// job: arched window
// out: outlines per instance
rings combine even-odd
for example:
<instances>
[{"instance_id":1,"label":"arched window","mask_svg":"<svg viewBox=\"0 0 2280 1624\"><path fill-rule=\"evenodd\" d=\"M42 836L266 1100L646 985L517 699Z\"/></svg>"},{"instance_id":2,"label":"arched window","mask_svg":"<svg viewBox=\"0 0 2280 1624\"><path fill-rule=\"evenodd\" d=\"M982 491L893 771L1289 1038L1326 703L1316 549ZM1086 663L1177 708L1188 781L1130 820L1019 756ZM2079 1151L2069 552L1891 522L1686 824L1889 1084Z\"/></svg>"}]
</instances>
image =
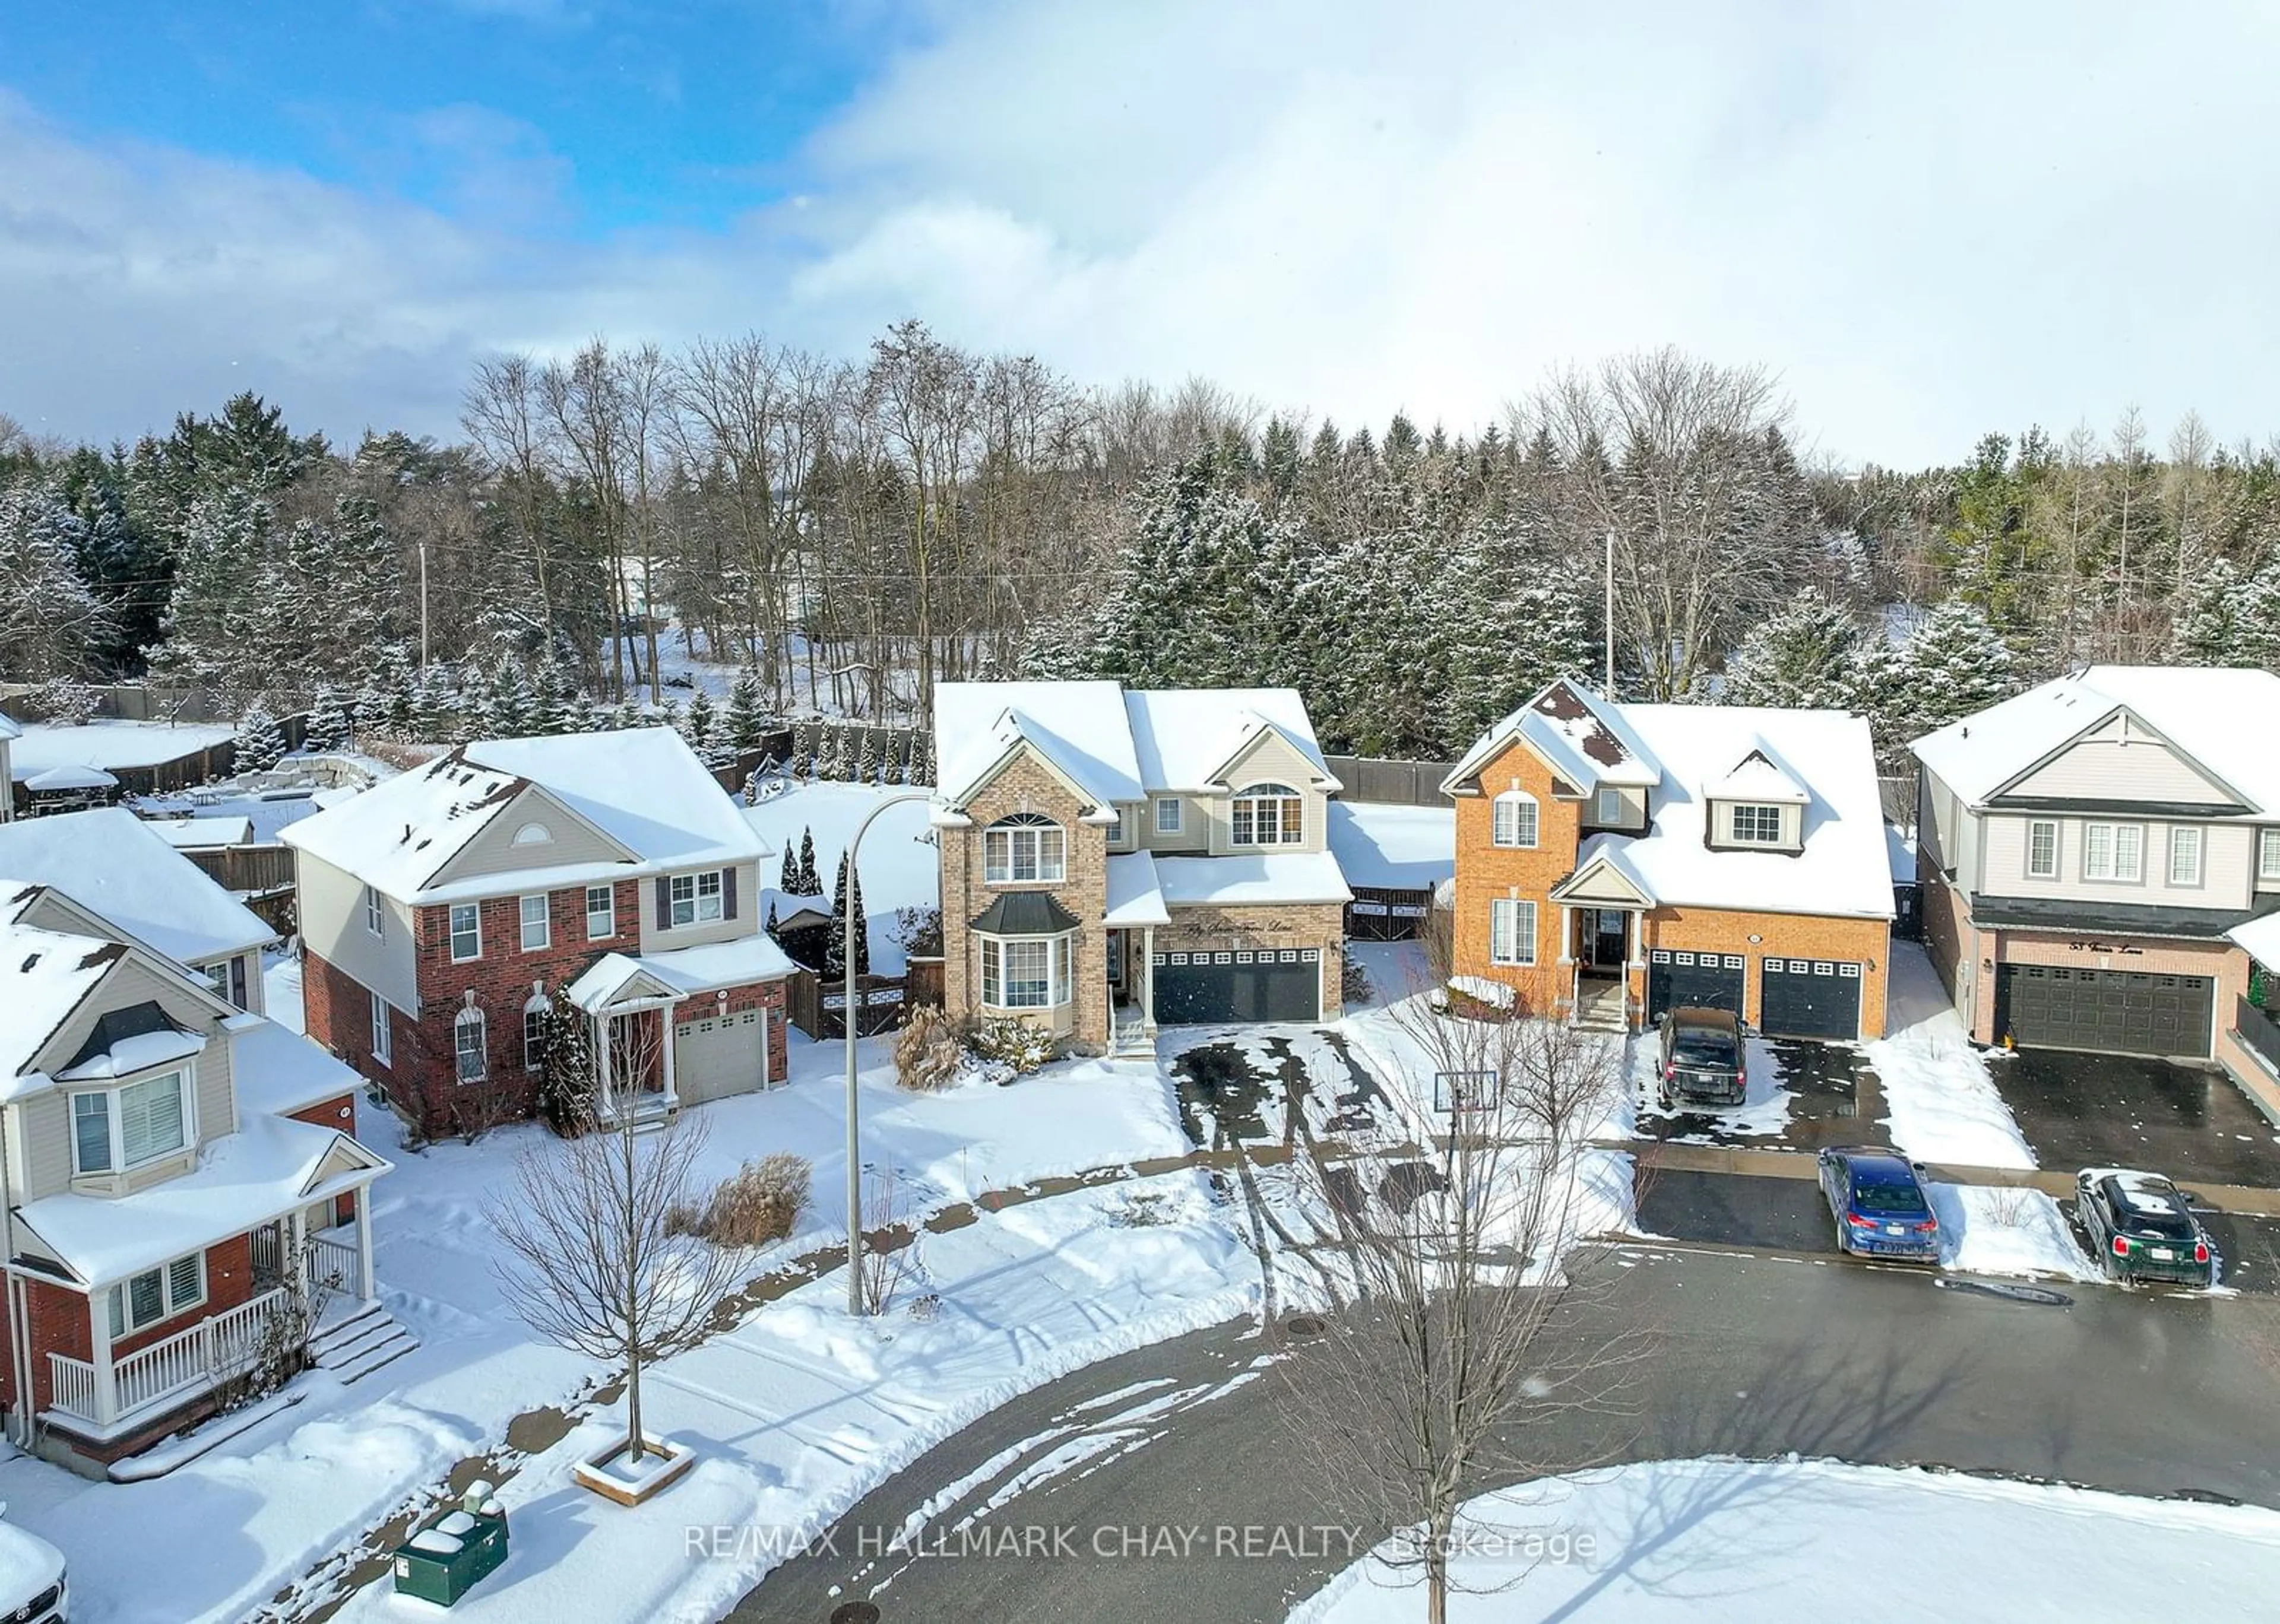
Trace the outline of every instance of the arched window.
<instances>
[{"instance_id":1,"label":"arched window","mask_svg":"<svg viewBox=\"0 0 2280 1624\"><path fill-rule=\"evenodd\" d=\"M550 1006L549 1002L543 993L535 992L523 1007L523 1051L525 1070L535 1073L543 1069L545 1051L545 1024Z\"/></svg>"},{"instance_id":2,"label":"arched window","mask_svg":"<svg viewBox=\"0 0 2280 1624\"><path fill-rule=\"evenodd\" d=\"M485 1018L480 1010L471 1005L461 1010L455 1018L454 1029L457 1080L461 1083L481 1081L487 1076L487 1035Z\"/></svg>"},{"instance_id":3,"label":"arched window","mask_svg":"<svg viewBox=\"0 0 2280 1624\"><path fill-rule=\"evenodd\" d=\"M1517 789L1497 795L1492 804L1492 843L1498 847L1533 848L1538 845L1539 808L1534 797Z\"/></svg>"},{"instance_id":4,"label":"arched window","mask_svg":"<svg viewBox=\"0 0 2280 1624\"><path fill-rule=\"evenodd\" d=\"M1066 835L1060 826L1041 813L1014 813L993 824L984 831L985 881L990 883L1059 882L1066 874Z\"/></svg>"},{"instance_id":5,"label":"arched window","mask_svg":"<svg viewBox=\"0 0 2280 1624\"><path fill-rule=\"evenodd\" d=\"M550 843L551 839L551 830L543 823L531 822L521 826L512 838L514 845L527 845Z\"/></svg>"},{"instance_id":6,"label":"arched window","mask_svg":"<svg viewBox=\"0 0 2280 1624\"><path fill-rule=\"evenodd\" d=\"M1261 783L1244 787L1233 799L1231 843L1236 846L1266 846L1302 843L1304 837L1303 801L1298 791L1280 783Z\"/></svg>"}]
</instances>

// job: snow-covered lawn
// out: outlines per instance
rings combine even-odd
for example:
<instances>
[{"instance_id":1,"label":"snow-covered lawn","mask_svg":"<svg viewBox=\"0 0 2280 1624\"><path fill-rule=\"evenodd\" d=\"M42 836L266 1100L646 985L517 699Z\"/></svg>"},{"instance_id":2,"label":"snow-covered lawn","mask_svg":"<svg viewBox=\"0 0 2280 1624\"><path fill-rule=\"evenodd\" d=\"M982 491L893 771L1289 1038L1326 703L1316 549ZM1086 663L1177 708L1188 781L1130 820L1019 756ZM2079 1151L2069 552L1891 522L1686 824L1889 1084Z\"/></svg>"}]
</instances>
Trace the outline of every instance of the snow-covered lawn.
<instances>
[{"instance_id":1,"label":"snow-covered lawn","mask_svg":"<svg viewBox=\"0 0 2280 1624\"><path fill-rule=\"evenodd\" d=\"M1861 1045L1883 1085L1889 1112L1884 1122L1895 1144L1916 1159L1966 1166L2032 1168L2038 1163L1991 1081L1987 1057L1972 1045L1945 990L1920 945L1893 942L1888 984L1888 1037Z\"/></svg>"},{"instance_id":2,"label":"snow-covered lawn","mask_svg":"<svg viewBox=\"0 0 2280 1624\"><path fill-rule=\"evenodd\" d=\"M11 776L21 781L56 766L80 766L107 770L147 767L191 755L235 737L235 727L225 724L178 724L100 720L79 727L58 727L42 723L26 723L10 751Z\"/></svg>"},{"instance_id":3,"label":"snow-covered lawn","mask_svg":"<svg viewBox=\"0 0 2280 1624\"><path fill-rule=\"evenodd\" d=\"M2280 1513L2265 1508L2174 1502L1925 1471L1852 1466L1831 1462L1707 1459L1647 1464L1532 1485L1512 1495L1483 1497L1468 1508L1485 1526L1460 1573L1476 1590L1505 1583L1502 1593L1452 1595L1452 1624L1554 1618L1583 1624L1760 1624L1761 1620L1887 1616L1911 1620L2250 1619L2268 1616L2280 1574ZM1407 1624L1424 1616L1424 1596L1371 1558L1350 1569L1290 1614L1293 1624Z\"/></svg>"},{"instance_id":4,"label":"snow-covered lawn","mask_svg":"<svg viewBox=\"0 0 2280 1624\"><path fill-rule=\"evenodd\" d=\"M2102 1269L2083 1251L2071 1228L2053 1197L2030 1188L1953 1184L1927 1181L1925 1189L1941 1228L1942 1266L1962 1273L2050 1276L2087 1281L2106 1280Z\"/></svg>"},{"instance_id":5,"label":"snow-covered lawn","mask_svg":"<svg viewBox=\"0 0 2280 1624\"><path fill-rule=\"evenodd\" d=\"M756 1312L733 1332L655 1368L644 1387L644 1425L701 1455L695 1471L647 1506L628 1512L571 1483L570 1467L623 1428L622 1412L590 1420L504 1486L514 1544L508 1564L454 1610L454 1618L646 1624L651 1620L708 1620L892 1473L1006 1399L1082 1365L1247 1312L1258 1302L1259 1267L1201 1174L1182 1173L1130 1185L1078 1192L991 1215L924 1243L922 1282L906 1288L902 1305L873 1320L848 1317L840 1278L826 1277ZM372 1587L342 1612L348 1619L402 1616L385 1588ZM723 1529L704 1559L691 1559L688 1529ZM908 1303L921 1291L935 1295L929 1312L913 1315Z\"/></svg>"},{"instance_id":6,"label":"snow-covered lawn","mask_svg":"<svg viewBox=\"0 0 2280 1624\"><path fill-rule=\"evenodd\" d=\"M884 812L865 836L860 855L860 873L874 974L889 976L902 974L906 954L897 935L897 910L939 906L938 852L931 839L927 803L916 800L896 804ZM762 863L763 911L773 902L782 914L790 911L778 885L783 852L798 849L804 834L813 831L816 869L828 900L842 853L859 823L890 791L868 786L838 783L815 783L790 788L744 811L744 817L776 854Z\"/></svg>"}]
</instances>

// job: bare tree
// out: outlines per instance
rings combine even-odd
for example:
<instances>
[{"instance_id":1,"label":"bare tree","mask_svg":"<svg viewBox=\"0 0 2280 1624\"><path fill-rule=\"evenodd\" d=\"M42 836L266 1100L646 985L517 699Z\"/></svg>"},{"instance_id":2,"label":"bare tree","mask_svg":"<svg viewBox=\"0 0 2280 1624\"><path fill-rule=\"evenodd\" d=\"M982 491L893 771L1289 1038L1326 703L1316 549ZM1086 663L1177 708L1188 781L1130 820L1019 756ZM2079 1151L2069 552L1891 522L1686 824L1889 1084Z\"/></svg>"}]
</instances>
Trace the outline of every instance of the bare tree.
<instances>
[{"instance_id":1,"label":"bare tree","mask_svg":"<svg viewBox=\"0 0 2280 1624\"><path fill-rule=\"evenodd\" d=\"M1352 1160L1301 1156L1298 1165L1332 1224L1344 1297L1320 1336L1295 1341L1282 1369L1297 1450L1334 1505L1395 1529L1389 1561L1421 1572L1432 1624L1444 1624L1452 1577L1450 1559L1475 1531L1462 1510L1467 1498L1518 1479L1590 1463L1549 1459L1534 1440L1553 1415L1617 1408L1628 1366L1645 1351L1636 1329L1589 1330L1577 1321L1578 1297L1598 1290L1561 1262L1590 1221L1576 1158L1621 1084L1615 1049L1566 1026L1530 1020L1444 1020L1415 998L1397 1009L1421 1061L1400 1081L1426 1097L1437 1088L1453 1105L1446 1140L1424 1153L1387 1143L1365 1148Z\"/></svg>"},{"instance_id":2,"label":"bare tree","mask_svg":"<svg viewBox=\"0 0 2280 1624\"><path fill-rule=\"evenodd\" d=\"M506 1301L534 1331L566 1348L623 1368L628 1397L628 1463L638 1464L642 1455L641 1376L644 1365L692 1347L705 1336L717 1312L742 1281L738 1257L687 1231L673 1216L697 1201L696 1172L707 1139L703 1124L684 1116L661 1130L636 1135L631 1094L655 1063L650 1048L662 1040L663 1022L643 1019L613 1023L612 1041L605 1046L620 1095L612 1128L565 1141L543 1141L519 1155L512 1184L489 1210L507 1256L496 1271Z\"/></svg>"}]
</instances>

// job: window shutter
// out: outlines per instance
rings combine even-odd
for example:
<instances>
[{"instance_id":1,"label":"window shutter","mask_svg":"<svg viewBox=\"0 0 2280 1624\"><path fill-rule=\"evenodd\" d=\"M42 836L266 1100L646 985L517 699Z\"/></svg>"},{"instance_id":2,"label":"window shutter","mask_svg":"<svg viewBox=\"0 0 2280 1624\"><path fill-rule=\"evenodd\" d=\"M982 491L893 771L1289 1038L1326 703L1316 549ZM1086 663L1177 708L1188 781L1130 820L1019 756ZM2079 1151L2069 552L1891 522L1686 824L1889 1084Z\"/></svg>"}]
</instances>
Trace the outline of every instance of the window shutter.
<instances>
[{"instance_id":1,"label":"window shutter","mask_svg":"<svg viewBox=\"0 0 2280 1624\"><path fill-rule=\"evenodd\" d=\"M737 916L737 870L732 866L722 870L723 919L733 921Z\"/></svg>"},{"instance_id":2,"label":"window shutter","mask_svg":"<svg viewBox=\"0 0 2280 1624\"><path fill-rule=\"evenodd\" d=\"M654 882L656 919L657 927L661 930L670 928L670 882L667 877L659 876Z\"/></svg>"}]
</instances>

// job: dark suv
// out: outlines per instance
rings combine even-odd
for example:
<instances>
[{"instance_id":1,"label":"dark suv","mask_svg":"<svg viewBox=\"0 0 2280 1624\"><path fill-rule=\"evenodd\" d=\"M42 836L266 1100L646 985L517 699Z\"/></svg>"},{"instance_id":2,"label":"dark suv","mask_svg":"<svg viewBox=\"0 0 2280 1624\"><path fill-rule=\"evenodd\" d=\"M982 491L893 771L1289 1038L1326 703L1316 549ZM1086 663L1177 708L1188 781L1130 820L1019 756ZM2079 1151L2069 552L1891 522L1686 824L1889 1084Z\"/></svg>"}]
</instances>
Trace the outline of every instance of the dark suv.
<instances>
[{"instance_id":1,"label":"dark suv","mask_svg":"<svg viewBox=\"0 0 2280 1624\"><path fill-rule=\"evenodd\" d=\"M1658 1075L1658 1097L1662 1108L1670 1109L1675 1104L1733 1105L1743 1104L1746 1095L1746 1068L1742 1029L1738 1018L1729 1011L1706 1007L1680 1007L1666 1012L1660 1024L1660 1064Z\"/></svg>"}]
</instances>

